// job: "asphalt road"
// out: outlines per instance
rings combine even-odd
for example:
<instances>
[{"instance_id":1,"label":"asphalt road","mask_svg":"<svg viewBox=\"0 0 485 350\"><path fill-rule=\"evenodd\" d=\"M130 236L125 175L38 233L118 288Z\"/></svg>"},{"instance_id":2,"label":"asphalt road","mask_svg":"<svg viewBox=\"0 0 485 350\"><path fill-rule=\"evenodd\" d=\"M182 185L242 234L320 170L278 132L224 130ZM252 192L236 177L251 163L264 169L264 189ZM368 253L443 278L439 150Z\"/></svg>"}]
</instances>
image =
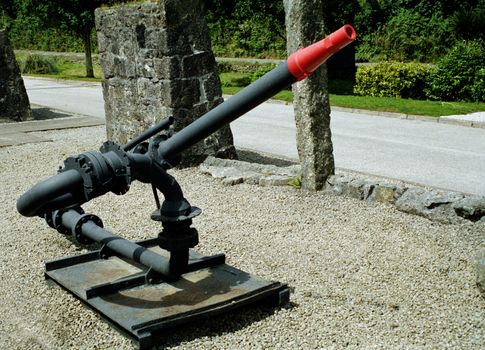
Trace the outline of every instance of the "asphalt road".
<instances>
[{"instance_id":1,"label":"asphalt road","mask_svg":"<svg viewBox=\"0 0 485 350\"><path fill-rule=\"evenodd\" d=\"M367 115L362 114L332 111L332 126L335 162L339 168L455 191L481 195L485 195L485 129L472 128L461 126ZM236 147L240 147L295 159L297 159L294 118L292 106L276 103L264 103L231 124ZM60 82L51 80L24 78L25 83L31 103L73 113L99 117L104 117L103 99L100 84L76 82Z\"/></svg>"}]
</instances>

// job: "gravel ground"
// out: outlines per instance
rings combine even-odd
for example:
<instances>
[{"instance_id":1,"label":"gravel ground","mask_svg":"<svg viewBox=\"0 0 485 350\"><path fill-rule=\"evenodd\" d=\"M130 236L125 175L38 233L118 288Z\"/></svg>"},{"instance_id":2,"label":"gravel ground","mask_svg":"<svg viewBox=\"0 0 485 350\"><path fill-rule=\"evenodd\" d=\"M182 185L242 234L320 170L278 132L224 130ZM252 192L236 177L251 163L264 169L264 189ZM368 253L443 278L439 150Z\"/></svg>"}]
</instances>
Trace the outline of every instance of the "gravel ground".
<instances>
[{"instance_id":1,"label":"gravel ground","mask_svg":"<svg viewBox=\"0 0 485 350\"><path fill-rule=\"evenodd\" d=\"M173 171L191 204L204 208L203 214L194 221L202 240L197 250L205 254L225 252L229 264L265 278L288 283L293 290L290 306L275 310L257 308L199 323L172 332L162 347L187 349L484 349L485 340L484 303L475 284L474 256L476 247L485 237L485 224L445 225L402 213L389 206L280 187L259 187L245 184L228 187L194 169ZM53 142L0 148L1 203L0 232L1 256L0 349L132 349L133 344L66 292L44 280L44 261L82 252L81 248L62 237L37 218L23 218L15 211L15 202L18 196L39 180L52 175L65 157L98 148L104 139L104 128L94 127L36 134L52 138ZM160 227L147 218L154 207L150 186L134 183L126 196L106 195L83 206L86 211L100 215L107 228L130 239L141 239L155 236Z\"/></svg>"}]
</instances>

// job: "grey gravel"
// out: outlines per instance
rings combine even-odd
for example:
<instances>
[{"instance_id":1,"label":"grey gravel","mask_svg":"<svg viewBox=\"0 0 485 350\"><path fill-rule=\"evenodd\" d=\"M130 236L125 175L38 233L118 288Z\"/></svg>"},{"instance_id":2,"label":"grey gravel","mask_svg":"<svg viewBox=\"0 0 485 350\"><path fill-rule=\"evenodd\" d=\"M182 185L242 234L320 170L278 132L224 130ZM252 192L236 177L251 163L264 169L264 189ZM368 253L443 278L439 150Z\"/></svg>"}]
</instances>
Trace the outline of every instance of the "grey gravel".
<instances>
[{"instance_id":1,"label":"grey gravel","mask_svg":"<svg viewBox=\"0 0 485 350\"><path fill-rule=\"evenodd\" d=\"M202 240L197 249L206 255L225 251L229 264L265 278L288 283L293 291L290 305L280 309L251 308L243 312L217 318L169 332L163 347L181 349L483 349L485 342L484 299L480 296L475 269L476 249L485 237L485 222L448 225L400 212L390 205L336 196L326 193L310 193L288 187L262 187L245 183L227 186L195 169L173 171L192 204L203 208L203 214L194 221ZM1 204L0 307L0 349L132 349L133 344L66 292L44 280L44 261L83 252L83 250L51 229L39 218L22 218L15 210L15 198L41 179L52 175L65 157L98 148L105 137L103 127L92 127L34 134L54 141L0 148ZM150 187L135 182L126 196L106 195L83 206L86 211L99 215L109 229L131 239L154 237L160 227L148 219L153 207Z\"/></svg>"}]
</instances>

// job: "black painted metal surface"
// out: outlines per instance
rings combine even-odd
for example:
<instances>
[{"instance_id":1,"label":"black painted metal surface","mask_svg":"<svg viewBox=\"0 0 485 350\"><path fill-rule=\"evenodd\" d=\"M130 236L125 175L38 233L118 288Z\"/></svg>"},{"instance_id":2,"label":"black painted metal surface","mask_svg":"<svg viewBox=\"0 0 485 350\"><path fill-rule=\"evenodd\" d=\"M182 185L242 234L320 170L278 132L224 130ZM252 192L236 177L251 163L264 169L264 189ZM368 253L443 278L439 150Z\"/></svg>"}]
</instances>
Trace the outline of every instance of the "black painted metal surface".
<instances>
[{"instance_id":1,"label":"black painted metal surface","mask_svg":"<svg viewBox=\"0 0 485 350\"><path fill-rule=\"evenodd\" d=\"M147 267L113 256L103 260L101 251L84 254L79 256L46 263L46 277L53 280L80 299L134 339L141 348L151 347L164 333L168 328L226 312L259 302L269 303L273 306L282 305L289 301L289 290L287 286L278 282L266 281L225 264L223 254L205 258L191 249L189 264L189 269L194 271L184 274L178 281L164 282L157 279ZM137 243L158 255L166 254L157 245L156 239Z\"/></svg>"}]
</instances>

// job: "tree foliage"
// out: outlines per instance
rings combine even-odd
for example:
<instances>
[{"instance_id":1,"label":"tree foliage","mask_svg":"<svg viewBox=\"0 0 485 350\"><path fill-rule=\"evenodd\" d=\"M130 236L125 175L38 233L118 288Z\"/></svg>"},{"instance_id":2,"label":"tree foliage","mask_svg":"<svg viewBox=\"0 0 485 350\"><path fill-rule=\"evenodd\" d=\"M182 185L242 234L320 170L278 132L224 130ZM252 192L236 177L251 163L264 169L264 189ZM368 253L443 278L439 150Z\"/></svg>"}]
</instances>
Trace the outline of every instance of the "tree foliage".
<instances>
[{"instance_id":1,"label":"tree foliage","mask_svg":"<svg viewBox=\"0 0 485 350\"><path fill-rule=\"evenodd\" d=\"M82 42L86 57L86 77L94 77L93 71L91 54L92 50L92 34L94 26L94 10L98 7L104 4L110 4L115 1L109 0L0 0L0 4L2 7L2 17L8 17L10 21L3 19L3 26L10 30L14 36L24 42L31 40L38 37L37 31L48 30L49 34L55 38L59 34L64 37L68 37L72 35ZM13 39L14 43L20 41Z\"/></svg>"},{"instance_id":2,"label":"tree foliage","mask_svg":"<svg viewBox=\"0 0 485 350\"><path fill-rule=\"evenodd\" d=\"M465 1L449 0L359 0L362 10L356 17L356 24L360 37L357 52L357 58L364 61L371 60L384 60L389 59L410 61L435 62L446 54L458 39L483 39L485 24L483 10L485 6L485 0L469 0Z\"/></svg>"},{"instance_id":3,"label":"tree foliage","mask_svg":"<svg viewBox=\"0 0 485 350\"><path fill-rule=\"evenodd\" d=\"M214 50L218 55L233 56L274 57L286 57L286 49L285 16L283 1L249 0L206 0L206 16L211 34ZM327 33L339 28L344 24L353 22L355 9L359 7L358 0L341 1L337 0L325 0L326 16L325 20Z\"/></svg>"},{"instance_id":4,"label":"tree foliage","mask_svg":"<svg viewBox=\"0 0 485 350\"><path fill-rule=\"evenodd\" d=\"M61 28L71 32L83 41L86 58L86 77L94 77L94 74L91 55L92 48L91 34L95 24L94 10L104 4L110 4L114 2L110 0L23 0L29 13L35 13L45 27Z\"/></svg>"},{"instance_id":5,"label":"tree foliage","mask_svg":"<svg viewBox=\"0 0 485 350\"><path fill-rule=\"evenodd\" d=\"M205 2L206 10L206 16L210 31L213 43L213 48L216 54L230 56L250 56L259 57L284 55L285 50L286 52L283 2L279 1L245 0L209 0Z\"/></svg>"},{"instance_id":6,"label":"tree foliage","mask_svg":"<svg viewBox=\"0 0 485 350\"><path fill-rule=\"evenodd\" d=\"M485 46L482 41L476 40L468 42L458 42L447 55L438 62L430 77L429 81L428 96L434 99L445 100L484 101L485 95Z\"/></svg>"},{"instance_id":7,"label":"tree foliage","mask_svg":"<svg viewBox=\"0 0 485 350\"><path fill-rule=\"evenodd\" d=\"M461 40L485 40L485 0L323 0L326 8L326 31L331 32L345 23L353 23L358 32L357 59L364 61L394 60L407 61L436 62L447 54L455 44ZM112 4L115 0L0 0L0 27L8 29L14 47L19 48L50 50L95 50L95 40L92 44L94 21L94 9L104 4ZM205 0L206 14L215 53L223 56L286 57L286 37L285 33L283 1L251 0Z\"/></svg>"}]
</instances>

